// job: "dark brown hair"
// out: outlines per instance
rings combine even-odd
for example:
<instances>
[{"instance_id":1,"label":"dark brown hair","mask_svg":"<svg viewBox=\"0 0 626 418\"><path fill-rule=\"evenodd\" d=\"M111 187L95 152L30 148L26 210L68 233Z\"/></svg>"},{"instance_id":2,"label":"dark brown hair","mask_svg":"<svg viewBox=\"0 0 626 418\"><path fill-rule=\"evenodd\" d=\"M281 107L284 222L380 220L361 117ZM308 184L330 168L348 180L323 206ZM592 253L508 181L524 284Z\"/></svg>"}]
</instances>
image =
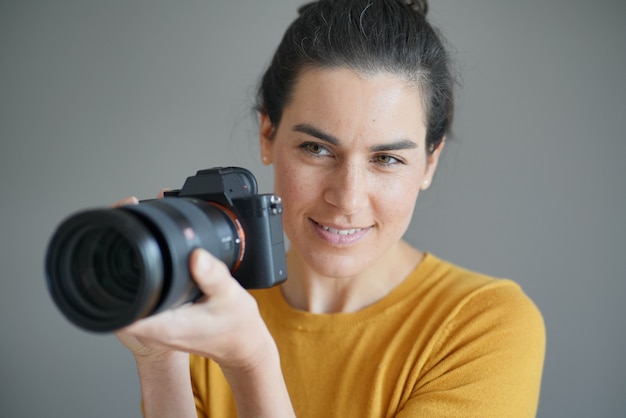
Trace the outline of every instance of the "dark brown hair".
<instances>
[{"instance_id":1,"label":"dark brown hair","mask_svg":"<svg viewBox=\"0 0 626 418\"><path fill-rule=\"evenodd\" d=\"M284 107L289 103L297 77L304 68L349 68L357 72L368 74L384 72L400 76L418 87L423 98L427 127L426 142L428 152L433 152L451 128L454 104L453 91L454 82L450 69L450 60L441 37L426 19L428 5L426 0L411 1L399 0L320 0L306 4L299 9L299 16L287 29L260 84L257 99L257 109L266 114L275 128L280 122Z\"/></svg>"}]
</instances>

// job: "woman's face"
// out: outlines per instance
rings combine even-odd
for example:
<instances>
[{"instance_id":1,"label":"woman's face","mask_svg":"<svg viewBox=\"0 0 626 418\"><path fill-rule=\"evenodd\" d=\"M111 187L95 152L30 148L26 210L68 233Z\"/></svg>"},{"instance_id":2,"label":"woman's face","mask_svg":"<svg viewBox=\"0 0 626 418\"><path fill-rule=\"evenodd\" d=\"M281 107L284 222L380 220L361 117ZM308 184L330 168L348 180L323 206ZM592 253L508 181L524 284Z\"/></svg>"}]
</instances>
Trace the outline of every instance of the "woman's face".
<instances>
[{"instance_id":1,"label":"woman's face","mask_svg":"<svg viewBox=\"0 0 626 418\"><path fill-rule=\"evenodd\" d=\"M351 277L378 262L391 262L396 245L408 227L419 191L428 187L434 173L440 149L427 156L425 144L426 129L420 95L415 87L410 87L402 78L384 73L372 76L362 76L348 69L316 70L304 71L295 86L292 99L284 109L281 121L275 132L266 116L261 117L261 150L264 162L274 165L275 193L283 198L283 225L292 247L309 266L319 273L331 277Z\"/></svg>"}]
</instances>

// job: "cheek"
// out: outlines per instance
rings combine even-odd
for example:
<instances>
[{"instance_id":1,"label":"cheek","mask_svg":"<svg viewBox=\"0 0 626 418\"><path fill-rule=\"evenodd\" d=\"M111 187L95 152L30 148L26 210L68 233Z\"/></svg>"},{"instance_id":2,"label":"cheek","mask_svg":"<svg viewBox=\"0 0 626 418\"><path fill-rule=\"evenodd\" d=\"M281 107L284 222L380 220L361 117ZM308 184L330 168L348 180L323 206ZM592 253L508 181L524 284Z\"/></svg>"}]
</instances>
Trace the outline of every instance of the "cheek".
<instances>
[{"instance_id":1,"label":"cheek","mask_svg":"<svg viewBox=\"0 0 626 418\"><path fill-rule=\"evenodd\" d=\"M274 192L283 199L283 205L285 209L286 215L293 212L294 207L303 203L309 199L315 194L314 185L311 181L311 176L307 176L302 169L297 163L284 163L279 160L274 163Z\"/></svg>"},{"instance_id":2,"label":"cheek","mask_svg":"<svg viewBox=\"0 0 626 418\"><path fill-rule=\"evenodd\" d=\"M377 207L380 214L384 214L384 221L388 224L392 225L396 228L402 229L406 229L411 220L417 198L418 197L419 189L415 187L398 187L396 183L395 187L387 187L386 191L378 201Z\"/></svg>"}]
</instances>

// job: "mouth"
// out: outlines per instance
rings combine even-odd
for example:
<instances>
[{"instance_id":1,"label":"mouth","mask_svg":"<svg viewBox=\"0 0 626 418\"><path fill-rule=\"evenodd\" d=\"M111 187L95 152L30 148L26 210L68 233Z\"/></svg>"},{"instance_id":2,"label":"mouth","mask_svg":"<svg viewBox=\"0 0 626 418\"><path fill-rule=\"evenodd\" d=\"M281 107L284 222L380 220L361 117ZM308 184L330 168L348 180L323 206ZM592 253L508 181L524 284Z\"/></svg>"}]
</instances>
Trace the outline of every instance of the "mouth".
<instances>
[{"instance_id":1,"label":"mouth","mask_svg":"<svg viewBox=\"0 0 626 418\"><path fill-rule=\"evenodd\" d=\"M347 236L356 234L364 230L369 229L369 228L337 228L325 225L315 221L311 219L312 222L325 231L334 234Z\"/></svg>"},{"instance_id":2,"label":"mouth","mask_svg":"<svg viewBox=\"0 0 626 418\"><path fill-rule=\"evenodd\" d=\"M338 229L319 224L318 224L320 227L326 231L336 234L343 235L352 235L362 230L362 228L344 229Z\"/></svg>"}]
</instances>

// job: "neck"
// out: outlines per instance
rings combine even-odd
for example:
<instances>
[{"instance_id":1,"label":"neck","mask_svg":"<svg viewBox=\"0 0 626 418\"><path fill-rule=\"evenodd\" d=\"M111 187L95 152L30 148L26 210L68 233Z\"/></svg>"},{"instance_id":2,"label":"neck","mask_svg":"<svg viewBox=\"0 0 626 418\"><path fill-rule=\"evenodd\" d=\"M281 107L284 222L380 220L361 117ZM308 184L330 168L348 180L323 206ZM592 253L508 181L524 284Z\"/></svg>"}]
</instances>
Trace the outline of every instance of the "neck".
<instances>
[{"instance_id":1,"label":"neck","mask_svg":"<svg viewBox=\"0 0 626 418\"><path fill-rule=\"evenodd\" d=\"M347 277L332 277L324 276L308 265L295 249L289 249L287 256L287 266L290 278L282 285L282 291L288 304L297 309L315 313L345 313L358 311L380 300L400 284L419 263L423 257L422 253L401 240L379 259L355 275Z\"/></svg>"}]
</instances>

